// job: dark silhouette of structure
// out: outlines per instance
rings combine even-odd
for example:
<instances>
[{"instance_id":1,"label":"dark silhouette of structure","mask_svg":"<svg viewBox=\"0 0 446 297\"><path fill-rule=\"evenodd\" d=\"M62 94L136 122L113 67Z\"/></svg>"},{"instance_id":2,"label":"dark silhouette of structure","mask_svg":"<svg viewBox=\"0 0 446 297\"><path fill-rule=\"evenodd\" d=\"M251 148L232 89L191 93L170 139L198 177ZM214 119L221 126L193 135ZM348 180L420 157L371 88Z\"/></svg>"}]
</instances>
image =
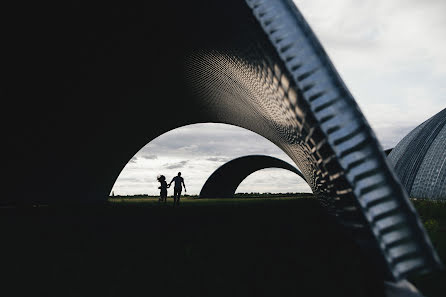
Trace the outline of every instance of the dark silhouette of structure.
<instances>
[{"instance_id":1,"label":"dark silhouette of structure","mask_svg":"<svg viewBox=\"0 0 446 297\"><path fill-rule=\"evenodd\" d=\"M385 280L398 281L410 275L431 270L442 266L404 189L391 169L372 130L314 34L291 0L203 1L157 2L157 8L145 1L120 3L64 2L57 5L57 12L41 3L24 7L13 2L7 4L4 22L12 24L3 36L5 64L1 67L6 74L2 109L10 118L2 117L2 134L5 148L3 170L7 173L1 204L52 203L91 203L105 201L119 173L131 157L150 140L172 129L192 123L215 122L231 124L251 130L269 139L291 157L320 201L363 246L366 257L373 258L380 276ZM170 115L161 120L156 116L168 109ZM110 139L120 139L110 147Z\"/></svg>"},{"instance_id":2,"label":"dark silhouette of structure","mask_svg":"<svg viewBox=\"0 0 446 297\"><path fill-rule=\"evenodd\" d=\"M384 152L386 155L387 156L390 154L393 149L394 148L391 148L384 150Z\"/></svg>"},{"instance_id":3,"label":"dark silhouette of structure","mask_svg":"<svg viewBox=\"0 0 446 297\"><path fill-rule=\"evenodd\" d=\"M389 161L410 196L416 198L439 199L446 200L446 194L446 109L444 109L421 124L413 130L399 142L388 156Z\"/></svg>"},{"instance_id":4,"label":"dark silhouette of structure","mask_svg":"<svg viewBox=\"0 0 446 297\"><path fill-rule=\"evenodd\" d=\"M199 196L201 198L233 198L236 190L242 181L251 174L259 170L267 168L280 168L288 170L295 173L305 180L305 178L299 170L290 164L280 159L268 156L260 155L250 155L237 158L230 161L221 166L215 171L212 174L207 180L201 190Z\"/></svg>"}]
</instances>

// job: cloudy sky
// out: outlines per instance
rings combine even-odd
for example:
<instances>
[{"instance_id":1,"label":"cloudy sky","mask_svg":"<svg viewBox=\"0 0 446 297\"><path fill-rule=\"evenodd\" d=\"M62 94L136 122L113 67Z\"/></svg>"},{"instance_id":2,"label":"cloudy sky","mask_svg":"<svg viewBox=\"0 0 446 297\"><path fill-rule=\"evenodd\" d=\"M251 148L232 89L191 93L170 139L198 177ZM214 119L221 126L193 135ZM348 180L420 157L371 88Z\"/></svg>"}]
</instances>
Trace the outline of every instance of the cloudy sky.
<instances>
[{"instance_id":1,"label":"cloudy sky","mask_svg":"<svg viewBox=\"0 0 446 297\"><path fill-rule=\"evenodd\" d=\"M446 20L444 16L446 1L442 0L417 1L413 0L293 0L318 37L347 86L352 93L385 149L392 147L413 128L442 109L446 107ZM246 154L267 154L291 162L287 156L266 139L251 132L237 127L218 124L201 124L188 126L171 131L159 137L141 149L123 170L113 188L114 194L158 194L156 176L163 173L169 179L182 170L189 194L198 194L207 177L217 168L229 160ZM238 188L236 192L310 192L307 185L292 173L277 169L266 169L250 175Z\"/></svg>"},{"instance_id":2,"label":"cloudy sky","mask_svg":"<svg viewBox=\"0 0 446 297\"><path fill-rule=\"evenodd\" d=\"M156 180L158 174L164 174L169 181L181 170L189 194L198 194L207 178L220 166L236 157L253 154L264 154L279 158L291 163L291 159L273 144L261 136L242 128L223 124L208 123L191 125L173 130L158 137L141 149L126 166L118 178L113 190L117 194L132 194L145 193L157 195L160 191L156 188L160 185ZM275 169L266 169L250 175L240 186L237 192L310 192L309 187L295 174L285 170Z\"/></svg>"}]
</instances>

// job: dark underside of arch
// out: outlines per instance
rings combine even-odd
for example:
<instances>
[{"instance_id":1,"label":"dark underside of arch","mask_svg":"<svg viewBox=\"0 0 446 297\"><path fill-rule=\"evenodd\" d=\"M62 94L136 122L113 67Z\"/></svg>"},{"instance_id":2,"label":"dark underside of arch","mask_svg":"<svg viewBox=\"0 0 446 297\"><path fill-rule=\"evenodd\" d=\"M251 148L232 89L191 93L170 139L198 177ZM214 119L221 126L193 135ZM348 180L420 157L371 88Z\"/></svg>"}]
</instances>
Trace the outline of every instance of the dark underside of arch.
<instances>
[{"instance_id":1,"label":"dark underside of arch","mask_svg":"<svg viewBox=\"0 0 446 297\"><path fill-rule=\"evenodd\" d=\"M212 174L207 180L201 189L199 197L202 198L233 198L236 190L243 180L251 174L259 170L269 168L280 168L293 172L305 180L305 178L299 170L290 164L280 159L268 156L260 155L250 155L237 158L230 161L221 166L215 171Z\"/></svg>"},{"instance_id":2,"label":"dark underside of arch","mask_svg":"<svg viewBox=\"0 0 446 297\"><path fill-rule=\"evenodd\" d=\"M157 3L156 7L149 1L141 1L100 4L91 1L62 2L56 7L37 2L24 7L5 7L9 15L4 19L10 26L3 36L7 60L2 70L7 73L4 111L10 116L2 118L3 136L6 146L4 169L8 174L1 200L3 204L16 204L29 202L64 203L104 201L121 170L135 152L155 137L174 128L193 123L214 122L233 124L253 131L272 141L291 157L320 201L357 239L382 272L384 278L394 280L401 279L411 273L427 271L440 266L439 260L406 193L388 165L377 139L312 31L292 2L286 0L230 1L189 1Z\"/></svg>"}]
</instances>

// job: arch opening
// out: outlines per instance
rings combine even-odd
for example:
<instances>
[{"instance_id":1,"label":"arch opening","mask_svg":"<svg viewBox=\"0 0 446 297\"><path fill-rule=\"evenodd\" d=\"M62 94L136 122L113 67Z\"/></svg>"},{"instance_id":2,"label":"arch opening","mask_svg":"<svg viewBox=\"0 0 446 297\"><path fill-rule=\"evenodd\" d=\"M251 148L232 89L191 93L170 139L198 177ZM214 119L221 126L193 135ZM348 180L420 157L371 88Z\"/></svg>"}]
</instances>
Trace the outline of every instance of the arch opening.
<instances>
[{"instance_id":1,"label":"arch opening","mask_svg":"<svg viewBox=\"0 0 446 297\"><path fill-rule=\"evenodd\" d=\"M256 183L259 193L270 193L274 194L279 193L312 193L311 189L308 184L303 182L297 183L296 180L302 180L302 178L298 176L294 173L290 171L284 169L274 168L265 168L252 173L249 175L240 183L235 192L235 194L246 193L251 193L251 185ZM289 184L294 186L286 189L281 186L282 183Z\"/></svg>"},{"instance_id":2,"label":"arch opening","mask_svg":"<svg viewBox=\"0 0 446 297\"><path fill-rule=\"evenodd\" d=\"M270 141L258 134L243 128L232 125L213 123L202 123L183 126L164 133L150 141L136 152L123 167L110 191L117 195L133 195L140 194L159 195L157 175L162 174L168 179L176 175L178 171L182 171L186 180L188 195L198 195L206 181L216 169L231 160L250 154L266 154L280 159L287 164L293 163L292 159ZM277 174L277 179L285 192L290 192L297 187L308 187L303 178L297 178L292 185L280 181L284 173L280 171ZM252 192L259 192L255 185L246 188Z\"/></svg>"},{"instance_id":3,"label":"arch opening","mask_svg":"<svg viewBox=\"0 0 446 297\"><path fill-rule=\"evenodd\" d=\"M280 168L292 172L304 180L306 179L301 172L292 165L280 159L264 155L250 155L244 156L232 160L224 164L217 169L212 174L207 180L200 192L200 198L233 198L237 188L250 174L266 168Z\"/></svg>"}]
</instances>

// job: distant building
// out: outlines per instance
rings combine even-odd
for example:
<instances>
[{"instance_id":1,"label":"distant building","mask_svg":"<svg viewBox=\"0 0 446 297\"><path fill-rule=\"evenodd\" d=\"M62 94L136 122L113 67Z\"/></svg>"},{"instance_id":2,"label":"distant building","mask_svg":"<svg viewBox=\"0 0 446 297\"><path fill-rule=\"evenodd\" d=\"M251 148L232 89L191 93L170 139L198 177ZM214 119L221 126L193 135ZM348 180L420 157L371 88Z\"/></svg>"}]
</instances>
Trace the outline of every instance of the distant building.
<instances>
[{"instance_id":1,"label":"distant building","mask_svg":"<svg viewBox=\"0 0 446 297\"><path fill-rule=\"evenodd\" d=\"M388 160L391 165L409 194L410 197L417 198L437 199L446 200L446 109L444 109L421 124L404 137L395 147L388 156Z\"/></svg>"}]
</instances>

